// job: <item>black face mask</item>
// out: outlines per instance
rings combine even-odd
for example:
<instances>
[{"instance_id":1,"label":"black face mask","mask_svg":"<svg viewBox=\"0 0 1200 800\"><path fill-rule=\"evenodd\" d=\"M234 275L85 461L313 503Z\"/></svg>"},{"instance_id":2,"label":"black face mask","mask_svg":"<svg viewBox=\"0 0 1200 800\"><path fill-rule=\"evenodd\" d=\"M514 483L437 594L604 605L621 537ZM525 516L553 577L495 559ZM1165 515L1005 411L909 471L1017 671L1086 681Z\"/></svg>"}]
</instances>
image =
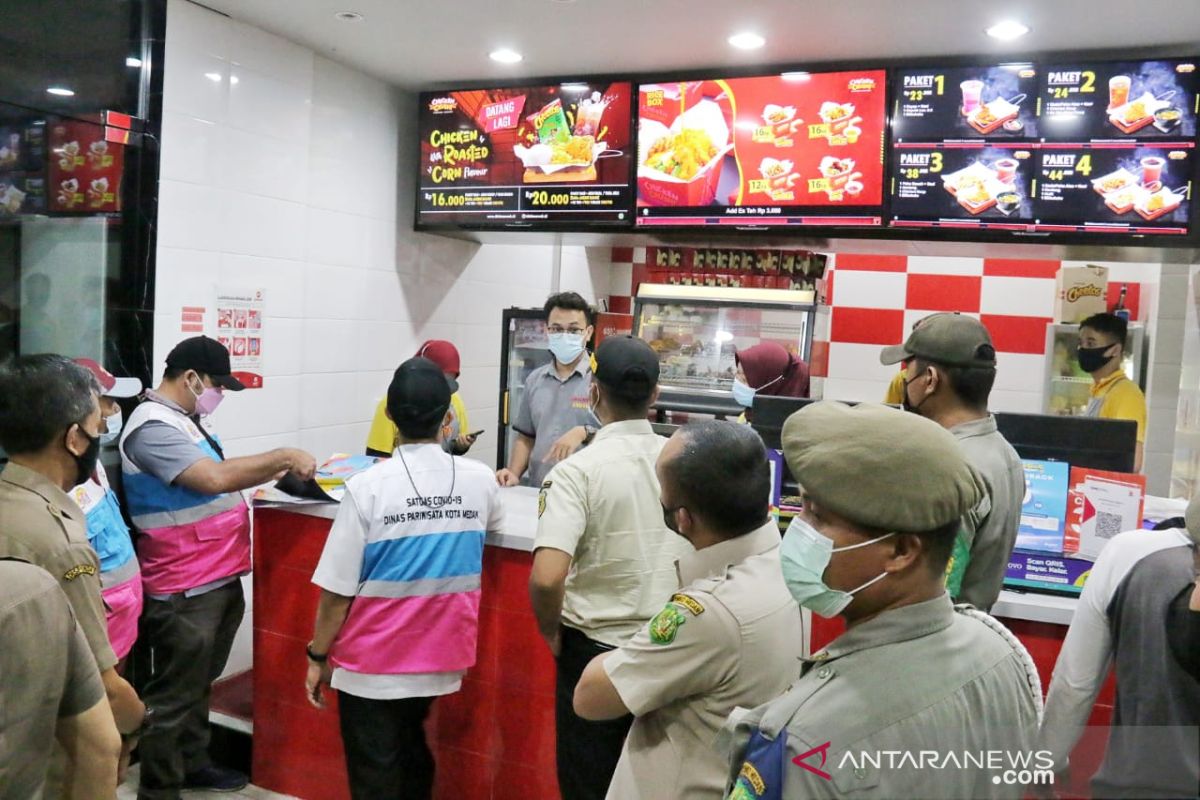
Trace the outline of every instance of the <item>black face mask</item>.
<instances>
[{"instance_id":1,"label":"black face mask","mask_svg":"<svg viewBox=\"0 0 1200 800\"><path fill-rule=\"evenodd\" d=\"M101 436L93 437L79 426L80 433L89 440L88 447L82 455L76 455L68 451L76 461L77 473L76 480L74 485L78 486L88 481L92 476L96 468L100 452L101 442Z\"/></svg>"},{"instance_id":2,"label":"black face mask","mask_svg":"<svg viewBox=\"0 0 1200 800\"><path fill-rule=\"evenodd\" d=\"M902 384L902 409L908 412L919 414L919 409L928 399L928 397L924 398L920 403L914 404L910 401L908 391L908 386L911 382L905 377Z\"/></svg>"},{"instance_id":3,"label":"black face mask","mask_svg":"<svg viewBox=\"0 0 1200 800\"><path fill-rule=\"evenodd\" d=\"M676 534L681 535L679 528L675 525L675 514L682 506L673 508L669 508L662 504L664 526Z\"/></svg>"},{"instance_id":4,"label":"black face mask","mask_svg":"<svg viewBox=\"0 0 1200 800\"><path fill-rule=\"evenodd\" d=\"M1077 360L1082 370L1088 373L1093 373L1103 368L1111 358L1105 354L1113 345L1100 346L1102 347L1089 348L1079 347L1077 350Z\"/></svg>"}]
</instances>

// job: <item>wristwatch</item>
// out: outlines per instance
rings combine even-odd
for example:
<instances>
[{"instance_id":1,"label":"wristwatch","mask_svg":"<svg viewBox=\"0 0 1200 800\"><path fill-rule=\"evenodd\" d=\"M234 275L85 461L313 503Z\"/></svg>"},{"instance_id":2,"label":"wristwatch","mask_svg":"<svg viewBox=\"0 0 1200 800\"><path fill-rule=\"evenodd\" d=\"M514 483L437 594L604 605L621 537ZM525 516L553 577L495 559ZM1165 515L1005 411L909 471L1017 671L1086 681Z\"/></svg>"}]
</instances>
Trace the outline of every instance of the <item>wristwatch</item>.
<instances>
[{"instance_id":1,"label":"wristwatch","mask_svg":"<svg viewBox=\"0 0 1200 800\"><path fill-rule=\"evenodd\" d=\"M311 641L306 647L306 654L308 659L318 664L323 664L327 662L328 658L328 653L322 654L318 654L313 651Z\"/></svg>"},{"instance_id":2,"label":"wristwatch","mask_svg":"<svg viewBox=\"0 0 1200 800\"><path fill-rule=\"evenodd\" d=\"M145 705L144 715L139 727L134 731L122 735L122 740L124 741L135 738L139 738L151 727L155 724L156 718L155 708L149 705Z\"/></svg>"},{"instance_id":3,"label":"wristwatch","mask_svg":"<svg viewBox=\"0 0 1200 800\"><path fill-rule=\"evenodd\" d=\"M583 442L585 446L591 443L598 431L597 427L589 425L584 425L585 433L585 438Z\"/></svg>"}]
</instances>

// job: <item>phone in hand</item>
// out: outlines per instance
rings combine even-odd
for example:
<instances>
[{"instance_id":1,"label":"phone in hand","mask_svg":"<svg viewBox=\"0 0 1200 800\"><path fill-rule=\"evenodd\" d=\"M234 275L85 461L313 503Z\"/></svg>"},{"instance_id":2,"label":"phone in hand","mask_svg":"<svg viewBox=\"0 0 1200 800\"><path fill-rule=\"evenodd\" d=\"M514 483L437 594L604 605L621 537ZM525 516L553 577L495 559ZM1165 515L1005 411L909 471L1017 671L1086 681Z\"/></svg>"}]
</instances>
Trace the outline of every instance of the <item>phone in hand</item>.
<instances>
[{"instance_id":1,"label":"phone in hand","mask_svg":"<svg viewBox=\"0 0 1200 800\"><path fill-rule=\"evenodd\" d=\"M466 434L471 438L476 438L484 433L486 429L480 429L480 430Z\"/></svg>"}]
</instances>

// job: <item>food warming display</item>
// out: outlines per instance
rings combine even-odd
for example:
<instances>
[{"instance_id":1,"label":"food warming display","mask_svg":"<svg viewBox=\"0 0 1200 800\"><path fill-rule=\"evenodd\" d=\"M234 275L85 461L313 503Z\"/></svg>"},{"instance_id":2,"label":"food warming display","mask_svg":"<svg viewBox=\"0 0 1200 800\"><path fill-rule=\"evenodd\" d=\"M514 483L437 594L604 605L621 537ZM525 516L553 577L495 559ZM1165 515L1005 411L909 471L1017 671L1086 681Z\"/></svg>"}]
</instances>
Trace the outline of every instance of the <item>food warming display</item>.
<instances>
[{"instance_id":1,"label":"food warming display","mask_svg":"<svg viewBox=\"0 0 1200 800\"><path fill-rule=\"evenodd\" d=\"M714 225L712 224L876 226L881 225L883 142L886 108L886 75L881 69L830 73L793 72L761 77L649 84L639 86L639 120L637 140L637 225Z\"/></svg>"},{"instance_id":2,"label":"food warming display","mask_svg":"<svg viewBox=\"0 0 1200 800\"><path fill-rule=\"evenodd\" d=\"M635 334L650 344L660 358L660 386L664 389L704 395L728 395L736 372L735 351L766 341L775 341L807 361L810 355L815 308L813 291L806 291L641 284L634 311Z\"/></svg>"},{"instance_id":3,"label":"food warming display","mask_svg":"<svg viewBox=\"0 0 1200 800\"><path fill-rule=\"evenodd\" d=\"M631 165L631 84L627 82L571 82L549 86L425 93L420 98L421 169L417 205L418 223L428 225L574 224L627 224L632 205L629 181Z\"/></svg>"}]
</instances>

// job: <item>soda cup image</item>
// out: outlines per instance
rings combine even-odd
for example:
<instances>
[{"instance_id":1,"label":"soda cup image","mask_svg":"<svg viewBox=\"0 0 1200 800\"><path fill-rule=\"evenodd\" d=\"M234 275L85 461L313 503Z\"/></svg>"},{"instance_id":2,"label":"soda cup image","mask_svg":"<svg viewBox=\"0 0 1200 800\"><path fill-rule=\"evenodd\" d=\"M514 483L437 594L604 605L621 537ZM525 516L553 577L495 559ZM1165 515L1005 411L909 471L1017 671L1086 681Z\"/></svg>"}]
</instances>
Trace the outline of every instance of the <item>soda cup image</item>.
<instances>
[{"instance_id":1,"label":"soda cup image","mask_svg":"<svg viewBox=\"0 0 1200 800\"><path fill-rule=\"evenodd\" d=\"M1131 86L1131 77L1123 75L1118 75L1109 79L1109 110L1117 108L1128 103Z\"/></svg>"},{"instance_id":2,"label":"soda cup image","mask_svg":"<svg viewBox=\"0 0 1200 800\"><path fill-rule=\"evenodd\" d=\"M964 115L968 116L978 108L980 104L983 86L983 82L978 80L969 80L961 83L960 87L963 95L962 112Z\"/></svg>"}]
</instances>

